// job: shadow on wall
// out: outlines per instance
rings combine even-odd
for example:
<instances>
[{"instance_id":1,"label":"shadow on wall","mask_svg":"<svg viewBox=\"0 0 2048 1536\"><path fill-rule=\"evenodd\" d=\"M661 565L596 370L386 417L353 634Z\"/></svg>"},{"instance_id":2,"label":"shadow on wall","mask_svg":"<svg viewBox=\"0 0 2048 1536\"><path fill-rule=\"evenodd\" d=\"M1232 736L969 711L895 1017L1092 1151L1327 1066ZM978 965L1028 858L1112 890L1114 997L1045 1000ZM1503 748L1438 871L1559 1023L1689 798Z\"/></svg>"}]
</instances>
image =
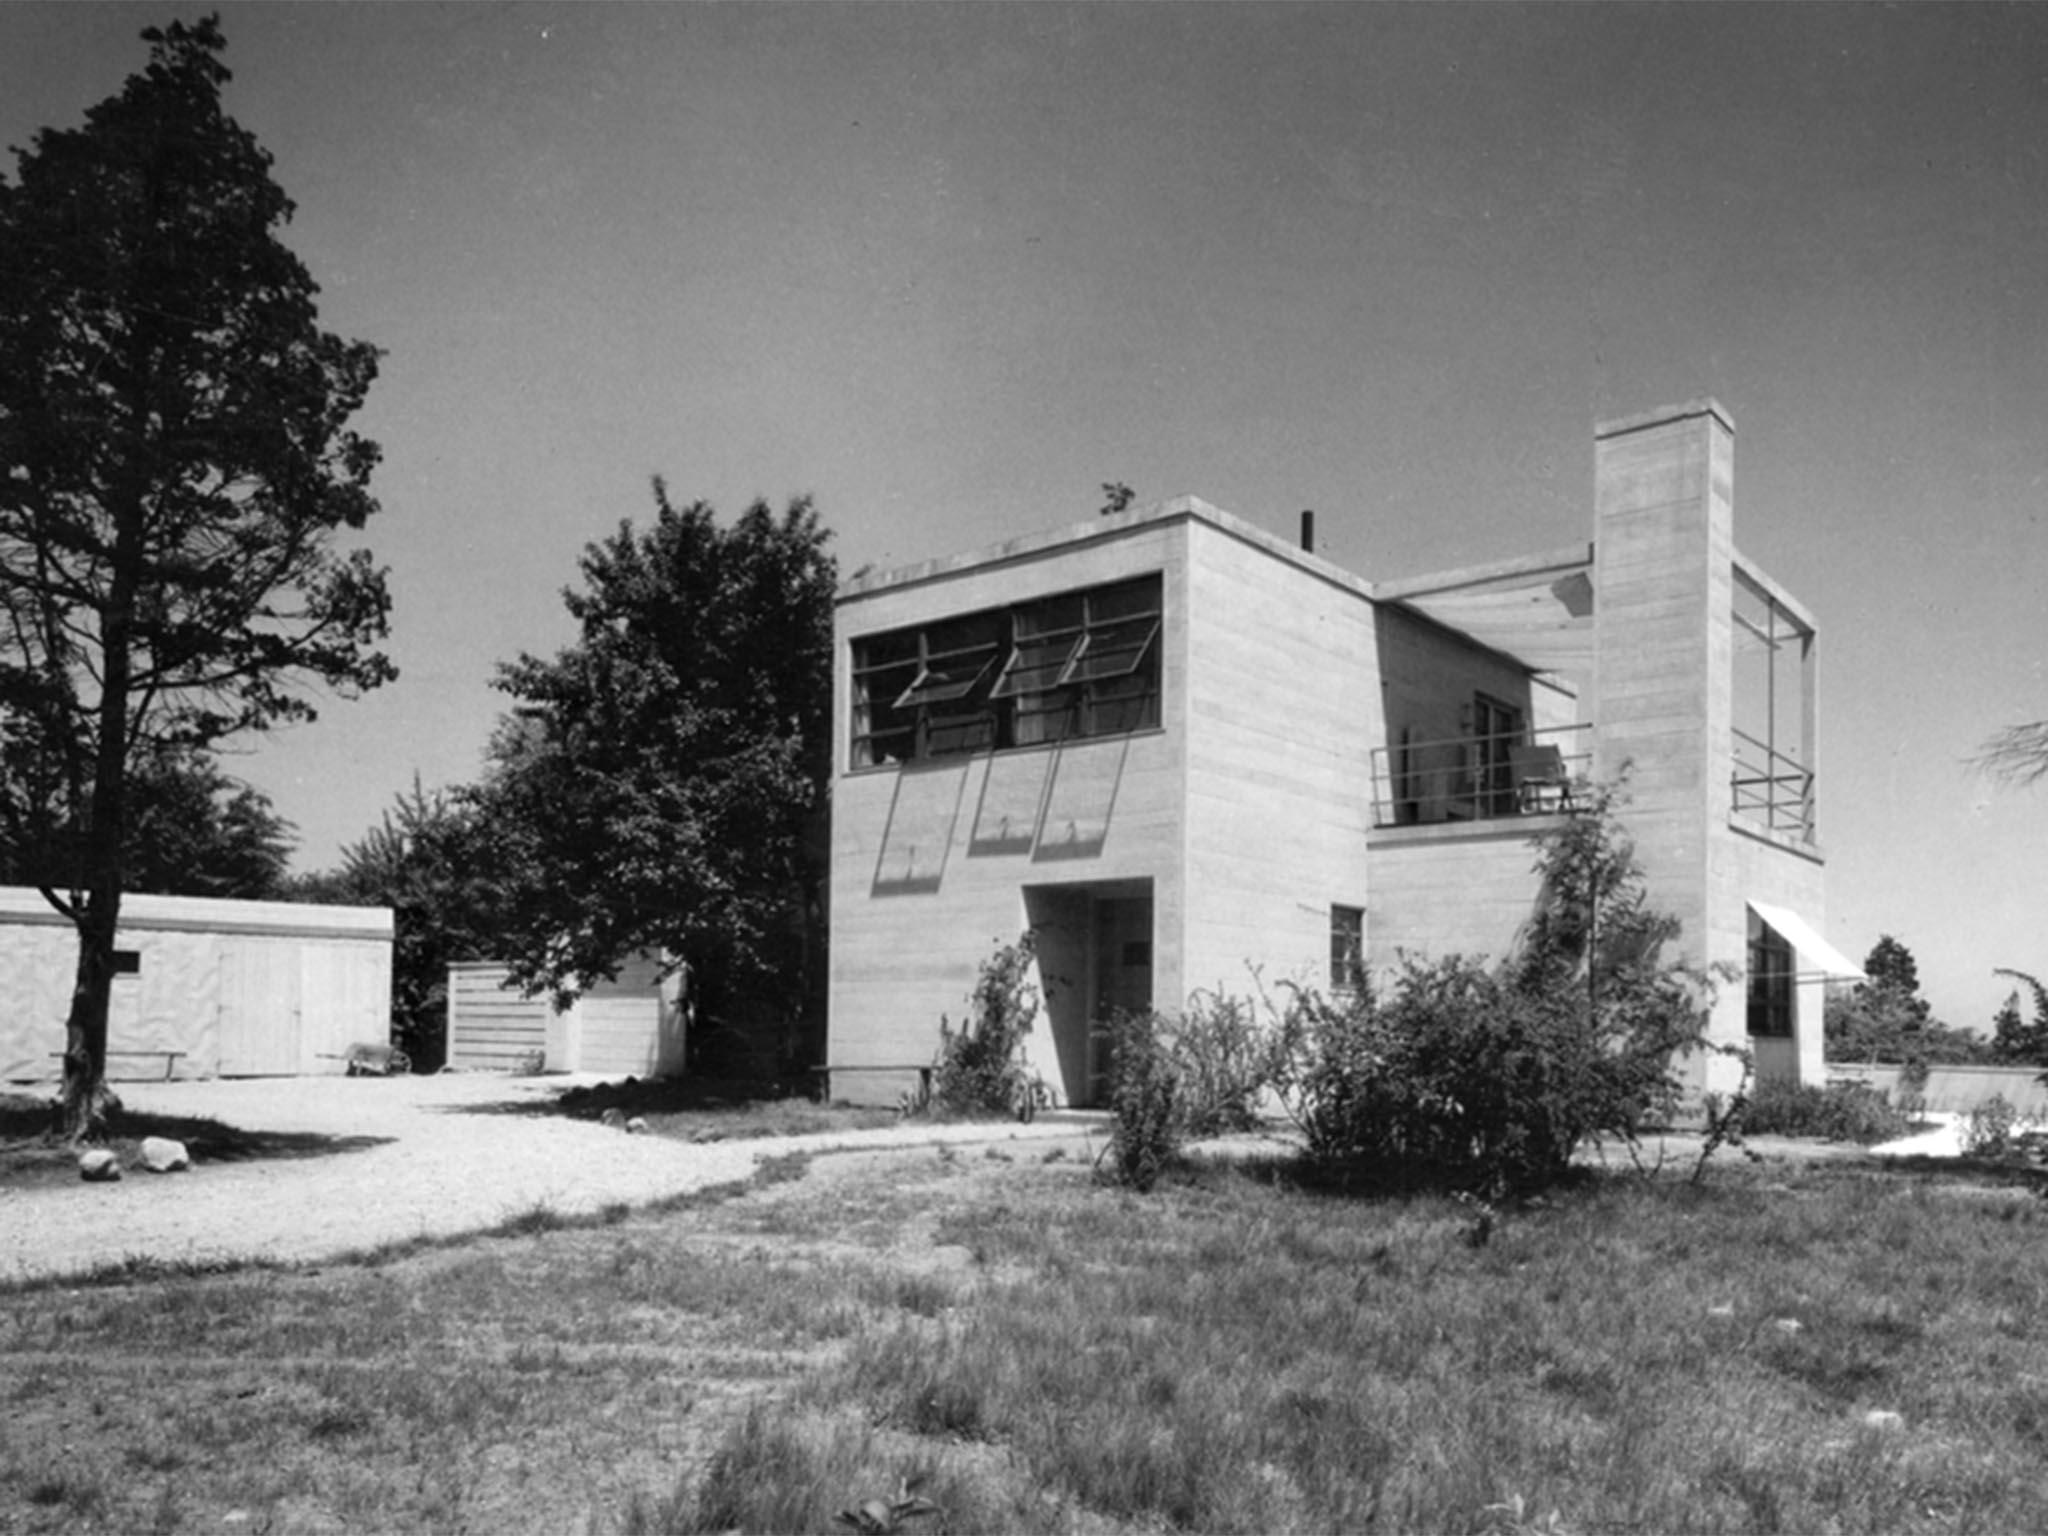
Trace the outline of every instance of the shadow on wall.
<instances>
[{"instance_id":1,"label":"shadow on wall","mask_svg":"<svg viewBox=\"0 0 2048 1536\"><path fill-rule=\"evenodd\" d=\"M1033 863L1099 858L1106 845L1128 757L1129 743L1127 739L1057 746L1048 751L1003 753L987 758L968 841L968 858L1029 857ZM898 772L870 891L871 896L931 894L941 889L965 801L968 776L976 760L905 766Z\"/></svg>"}]
</instances>

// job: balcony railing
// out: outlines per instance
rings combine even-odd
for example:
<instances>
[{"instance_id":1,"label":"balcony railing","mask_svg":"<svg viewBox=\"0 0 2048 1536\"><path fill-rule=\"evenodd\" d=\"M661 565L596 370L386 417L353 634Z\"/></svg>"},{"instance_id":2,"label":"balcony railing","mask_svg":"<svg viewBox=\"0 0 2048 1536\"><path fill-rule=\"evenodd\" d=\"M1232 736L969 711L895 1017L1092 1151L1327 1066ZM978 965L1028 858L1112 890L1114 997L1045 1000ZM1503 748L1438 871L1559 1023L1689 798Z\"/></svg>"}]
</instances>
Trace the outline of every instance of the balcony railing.
<instances>
[{"instance_id":1,"label":"balcony railing","mask_svg":"<svg viewBox=\"0 0 2048 1536\"><path fill-rule=\"evenodd\" d=\"M1469 821L1569 811L1583 804L1591 767L1591 734L1588 726L1577 725L1406 743L1373 751L1373 825L1383 827Z\"/></svg>"},{"instance_id":2,"label":"balcony railing","mask_svg":"<svg viewBox=\"0 0 2048 1536\"><path fill-rule=\"evenodd\" d=\"M1735 815L1775 833L1788 835L1804 842L1813 842L1815 834L1815 774L1793 757L1740 730L1733 729L1732 809Z\"/></svg>"}]
</instances>

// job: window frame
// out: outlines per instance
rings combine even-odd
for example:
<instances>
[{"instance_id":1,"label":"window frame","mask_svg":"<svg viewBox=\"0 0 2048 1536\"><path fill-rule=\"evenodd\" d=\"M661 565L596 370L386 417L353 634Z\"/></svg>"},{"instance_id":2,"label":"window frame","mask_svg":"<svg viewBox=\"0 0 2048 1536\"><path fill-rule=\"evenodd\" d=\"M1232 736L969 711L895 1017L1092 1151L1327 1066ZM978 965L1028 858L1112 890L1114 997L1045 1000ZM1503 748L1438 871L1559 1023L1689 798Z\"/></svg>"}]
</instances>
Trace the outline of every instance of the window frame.
<instances>
[{"instance_id":1,"label":"window frame","mask_svg":"<svg viewBox=\"0 0 2048 1536\"><path fill-rule=\"evenodd\" d=\"M1790 940L1758 918L1755 933L1748 939L1748 966L1746 992L1746 1032L1754 1038L1791 1039L1795 1032L1797 957Z\"/></svg>"},{"instance_id":2,"label":"window frame","mask_svg":"<svg viewBox=\"0 0 2048 1536\"><path fill-rule=\"evenodd\" d=\"M1366 986L1365 943L1365 910L1361 907L1333 903L1329 910L1329 982L1332 992L1340 996L1353 996L1363 992Z\"/></svg>"},{"instance_id":3,"label":"window frame","mask_svg":"<svg viewBox=\"0 0 2048 1536\"><path fill-rule=\"evenodd\" d=\"M1122 735L1158 728L1162 715L1164 574L1156 571L994 609L949 615L921 624L852 639L849 772L997 751ZM993 638L949 647L937 642L985 628Z\"/></svg>"},{"instance_id":4,"label":"window frame","mask_svg":"<svg viewBox=\"0 0 2048 1536\"><path fill-rule=\"evenodd\" d=\"M1470 707L1471 776L1473 795L1486 815L1495 817L1513 814L1519 809L1519 795L1514 776L1512 748L1528 739L1527 712L1519 705L1477 689Z\"/></svg>"}]
</instances>

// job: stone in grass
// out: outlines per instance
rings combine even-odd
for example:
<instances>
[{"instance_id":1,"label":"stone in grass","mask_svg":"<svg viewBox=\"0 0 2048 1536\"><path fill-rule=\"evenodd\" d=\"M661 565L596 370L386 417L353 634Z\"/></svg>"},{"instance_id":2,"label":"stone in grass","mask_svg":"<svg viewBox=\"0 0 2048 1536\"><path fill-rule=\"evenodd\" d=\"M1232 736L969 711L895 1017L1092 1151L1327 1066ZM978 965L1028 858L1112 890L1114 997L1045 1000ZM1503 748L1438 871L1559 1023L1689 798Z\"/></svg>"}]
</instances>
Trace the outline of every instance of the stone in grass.
<instances>
[{"instance_id":1,"label":"stone in grass","mask_svg":"<svg viewBox=\"0 0 2048 1536\"><path fill-rule=\"evenodd\" d=\"M91 1149L80 1154L78 1163L81 1179L90 1182L108 1182L120 1180L122 1170L118 1157L113 1151L106 1149Z\"/></svg>"},{"instance_id":2,"label":"stone in grass","mask_svg":"<svg viewBox=\"0 0 2048 1536\"><path fill-rule=\"evenodd\" d=\"M627 1120L624 1127L627 1133L636 1135L648 1133L649 1129L647 1121L643 1117L636 1116Z\"/></svg>"},{"instance_id":3,"label":"stone in grass","mask_svg":"<svg viewBox=\"0 0 2048 1536\"><path fill-rule=\"evenodd\" d=\"M151 1172L164 1173L189 1169L191 1162L188 1150L182 1142L169 1138L151 1136L144 1139L140 1146L141 1165Z\"/></svg>"},{"instance_id":4,"label":"stone in grass","mask_svg":"<svg viewBox=\"0 0 2048 1536\"><path fill-rule=\"evenodd\" d=\"M1894 1410L1873 1409L1864 1413L1862 1421L1867 1428L1882 1432L1891 1432L1904 1430L1905 1422L1902 1414Z\"/></svg>"},{"instance_id":5,"label":"stone in grass","mask_svg":"<svg viewBox=\"0 0 2048 1536\"><path fill-rule=\"evenodd\" d=\"M1775 1320L1772 1325L1777 1331L1788 1336L1797 1334L1803 1331L1803 1326L1799 1320L1787 1317Z\"/></svg>"},{"instance_id":6,"label":"stone in grass","mask_svg":"<svg viewBox=\"0 0 2048 1536\"><path fill-rule=\"evenodd\" d=\"M625 1117L622 1111L615 1107L605 1109L600 1116L600 1123L608 1128L619 1129L625 1129Z\"/></svg>"}]
</instances>

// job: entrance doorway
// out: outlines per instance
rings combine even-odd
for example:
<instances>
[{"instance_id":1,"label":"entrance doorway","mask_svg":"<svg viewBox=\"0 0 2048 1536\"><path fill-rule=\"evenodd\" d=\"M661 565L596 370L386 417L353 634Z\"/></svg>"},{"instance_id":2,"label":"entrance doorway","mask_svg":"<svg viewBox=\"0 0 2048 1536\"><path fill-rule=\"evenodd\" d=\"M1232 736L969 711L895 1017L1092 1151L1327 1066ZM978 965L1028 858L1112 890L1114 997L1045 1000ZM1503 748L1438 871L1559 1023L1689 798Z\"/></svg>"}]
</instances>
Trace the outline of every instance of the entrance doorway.
<instances>
[{"instance_id":1,"label":"entrance doorway","mask_svg":"<svg viewBox=\"0 0 2048 1536\"><path fill-rule=\"evenodd\" d=\"M1107 1021L1118 1012L1149 1009L1153 1005L1154 905L1151 880L1140 880L1031 886L1025 889L1026 918L1035 938L1043 986L1043 1006L1057 1066L1060 1101L1078 1107L1104 1107L1109 1103L1112 1045Z\"/></svg>"}]
</instances>

